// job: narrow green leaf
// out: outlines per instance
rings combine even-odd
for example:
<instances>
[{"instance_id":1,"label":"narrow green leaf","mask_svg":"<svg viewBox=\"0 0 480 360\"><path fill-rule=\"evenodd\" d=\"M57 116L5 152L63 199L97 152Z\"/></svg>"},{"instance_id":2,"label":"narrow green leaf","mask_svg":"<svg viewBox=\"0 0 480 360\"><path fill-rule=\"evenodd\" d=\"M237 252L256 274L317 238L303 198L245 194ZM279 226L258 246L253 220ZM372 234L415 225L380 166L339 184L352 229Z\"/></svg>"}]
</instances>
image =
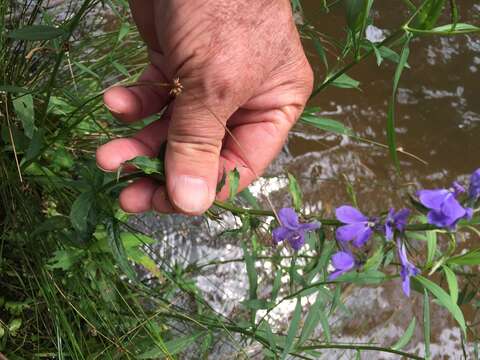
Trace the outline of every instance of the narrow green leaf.
<instances>
[{"instance_id":1,"label":"narrow green leaf","mask_svg":"<svg viewBox=\"0 0 480 360\"><path fill-rule=\"evenodd\" d=\"M257 272L255 268L255 255L250 253L245 242L246 241L242 241L242 246L247 274L249 285L249 300L253 300L257 299L258 277ZM253 309L251 319L253 323L255 320L255 310Z\"/></svg>"},{"instance_id":2,"label":"narrow green leaf","mask_svg":"<svg viewBox=\"0 0 480 360\"><path fill-rule=\"evenodd\" d=\"M320 57L323 62L326 69L328 70L329 67L328 62L324 48L321 42L317 37L313 38L314 47L317 53Z\"/></svg>"},{"instance_id":3,"label":"narrow green leaf","mask_svg":"<svg viewBox=\"0 0 480 360\"><path fill-rule=\"evenodd\" d=\"M322 117L305 111L302 115L300 120L303 122L325 131L343 135L353 136L353 130L347 127L340 122L332 119Z\"/></svg>"},{"instance_id":4,"label":"narrow green leaf","mask_svg":"<svg viewBox=\"0 0 480 360\"><path fill-rule=\"evenodd\" d=\"M455 256L449 259L448 258L447 264L465 265L463 266L468 265L472 266L476 265L480 265L480 249L474 249L462 255Z\"/></svg>"},{"instance_id":5,"label":"narrow green leaf","mask_svg":"<svg viewBox=\"0 0 480 360\"><path fill-rule=\"evenodd\" d=\"M465 337L466 334L466 325L464 317L462 312L458 305L452 301L452 299L441 287L429 280L419 275L413 278L414 281L417 281L432 293L436 298L452 315L459 325Z\"/></svg>"},{"instance_id":6,"label":"narrow green leaf","mask_svg":"<svg viewBox=\"0 0 480 360\"><path fill-rule=\"evenodd\" d=\"M101 79L101 77L88 67L85 65L79 62L75 61L73 61L73 64L77 66L81 71L87 73L91 75L95 78L99 80Z\"/></svg>"},{"instance_id":7,"label":"narrow green leaf","mask_svg":"<svg viewBox=\"0 0 480 360\"><path fill-rule=\"evenodd\" d=\"M303 205L302 200L302 193L299 185L295 177L290 173L288 173L289 186L289 190L293 200L293 203L295 210L300 211Z\"/></svg>"},{"instance_id":8,"label":"narrow green leaf","mask_svg":"<svg viewBox=\"0 0 480 360\"><path fill-rule=\"evenodd\" d=\"M444 265L443 268L448 285L450 294L452 301L456 304L458 301L459 292L458 281L456 276L454 272L446 265Z\"/></svg>"},{"instance_id":9,"label":"narrow green leaf","mask_svg":"<svg viewBox=\"0 0 480 360\"><path fill-rule=\"evenodd\" d=\"M462 23L455 24L450 24L444 25L427 30L411 28L408 28L408 31L415 34L424 35L429 35L427 34L436 35L446 35L444 36L453 35L460 35L480 32L480 28L476 26L470 24Z\"/></svg>"},{"instance_id":10,"label":"narrow green leaf","mask_svg":"<svg viewBox=\"0 0 480 360\"><path fill-rule=\"evenodd\" d=\"M349 88L358 89L360 84L360 82L352 78L345 73L343 73L343 74L334 80L331 84L332 85L339 88Z\"/></svg>"},{"instance_id":11,"label":"narrow green leaf","mask_svg":"<svg viewBox=\"0 0 480 360\"><path fill-rule=\"evenodd\" d=\"M191 345L200 337L204 335L203 330L194 334L177 338L173 340L167 341L164 345L166 349L162 349L157 346L139 355L134 356L137 359L154 359L163 358L166 354L171 355L179 354L187 349Z\"/></svg>"},{"instance_id":12,"label":"narrow green leaf","mask_svg":"<svg viewBox=\"0 0 480 360\"><path fill-rule=\"evenodd\" d=\"M285 346L280 358L283 360L287 357L291 350L292 350L296 334L298 330L300 324L302 307L301 306L301 302L300 298L298 298L291 322L288 330L285 342Z\"/></svg>"},{"instance_id":13,"label":"narrow green leaf","mask_svg":"<svg viewBox=\"0 0 480 360\"><path fill-rule=\"evenodd\" d=\"M116 41L120 42L124 39L127 34L128 36L128 34L130 30L130 24L127 22L122 22L118 35L118 40Z\"/></svg>"},{"instance_id":14,"label":"narrow green leaf","mask_svg":"<svg viewBox=\"0 0 480 360\"><path fill-rule=\"evenodd\" d=\"M283 274L282 270L281 268L276 271L276 272L273 283L271 294L271 301L274 302L278 296L279 291L282 284L281 283L282 274Z\"/></svg>"},{"instance_id":15,"label":"narrow green leaf","mask_svg":"<svg viewBox=\"0 0 480 360\"><path fill-rule=\"evenodd\" d=\"M310 308L307 316L304 323L301 333L300 338L296 346L301 346L304 342L308 340L316 328L320 321L321 322L325 338L328 344L331 340L331 336L330 329L327 316L325 312L325 304L323 299L323 295L319 292L314 303Z\"/></svg>"},{"instance_id":16,"label":"narrow green leaf","mask_svg":"<svg viewBox=\"0 0 480 360\"><path fill-rule=\"evenodd\" d=\"M27 94L17 98L13 100L13 106L16 114L18 118L21 122L24 130L25 135L29 138L32 139L35 129L35 118L34 109L33 98L31 94Z\"/></svg>"},{"instance_id":17,"label":"narrow green leaf","mask_svg":"<svg viewBox=\"0 0 480 360\"><path fill-rule=\"evenodd\" d=\"M65 34L65 31L61 28L45 25L32 25L17 29L7 33L7 37L17 40L36 41L40 41L51 40L59 37Z\"/></svg>"},{"instance_id":18,"label":"narrow green leaf","mask_svg":"<svg viewBox=\"0 0 480 360\"><path fill-rule=\"evenodd\" d=\"M389 106L387 118L387 141L389 148L390 155L398 172L400 170L400 165L398 157L396 140L395 125L395 111L396 95L400 78L409 56L409 47L410 37L405 42L401 53L399 62L395 71L393 88L392 95Z\"/></svg>"},{"instance_id":19,"label":"narrow green leaf","mask_svg":"<svg viewBox=\"0 0 480 360\"><path fill-rule=\"evenodd\" d=\"M239 194L242 199L243 199L254 209L260 209L260 205L259 205L257 200L254 196L249 189L250 188L246 188Z\"/></svg>"},{"instance_id":20,"label":"narrow green leaf","mask_svg":"<svg viewBox=\"0 0 480 360\"><path fill-rule=\"evenodd\" d=\"M424 336L425 359L428 360L430 359L430 340L431 336L430 323L430 302L428 293L427 289L424 289L423 310L423 314Z\"/></svg>"},{"instance_id":21,"label":"narrow green leaf","mask_svg":"<svg viewBox=\"0 0 480 360\"><path fill-rule=\"evenodd\" d=\"M364 272L358 273L360 272L352 272L344 274L337 278L334 282L342 282L353 283L359 285L377 285L382 283L389 278L383 273L379 271L375 270L369 270L371 271Z\"/></svg>"},{"instance_id":22,"label":"narrow green leaf","mask_svg":"<svg viewBox=\"0 0 480 360\"><path fill-rule=\"evenodd\" d=\"M136 282L136 274L134 270L128 260L128 256L126 252L125 248L121 239L119 226L117 222L113 219L108 219L105 224L105 226L107 233L107 238L109 245L111 251L115 260L120 268L129 279Z\"/></svg>"},{"instance_id":23,"label":"narrow green leaf","mask_svg":"<svg viewBox=\"0 0 480 360\"><path fill-rule=\"evenodd\" d=\"M427 231L426 233L427 247L427 257L426 266L428 267L432 266L433 262L435 259L436 252L437 248L437 232L435 231Z\"/></svg>"},{"instance_id":24,"label":"narrow green leaf","mask_svg":"<svg viewBox=\"0 0 480 360\"><path fill-rule=\"evenodd\" d=\"M382 262L384 255L383 245L382 247L381 245L375 252L366 262L364 266L364 271L374 270L378 270L379 267Z\"/></svg>"},{"instance_id":25,"label":"narrow green leaf","mask_svg":"<svg viewBox=\"0 0 480 360\"><path fill-rule=\"evenodd\" d=\"M416 318L414 317L411 321L405 332L402 336L392 347L392 349L396 350L400 350L404 348L410 341L414 334L415 329L416 325Z\"/></svg>"},{"instance_id":26,"label":"narrow green leaf","mask_svg":"<svg viewBox=\"0 0 480 360\"><path fill-rule=\"evenodd\" d=\"M229 172L228 175L229 196L229 201L233 201L238 191L240 178L240 174L238 170L235 167L235 169Z\"/></svg>"}]
</instances>

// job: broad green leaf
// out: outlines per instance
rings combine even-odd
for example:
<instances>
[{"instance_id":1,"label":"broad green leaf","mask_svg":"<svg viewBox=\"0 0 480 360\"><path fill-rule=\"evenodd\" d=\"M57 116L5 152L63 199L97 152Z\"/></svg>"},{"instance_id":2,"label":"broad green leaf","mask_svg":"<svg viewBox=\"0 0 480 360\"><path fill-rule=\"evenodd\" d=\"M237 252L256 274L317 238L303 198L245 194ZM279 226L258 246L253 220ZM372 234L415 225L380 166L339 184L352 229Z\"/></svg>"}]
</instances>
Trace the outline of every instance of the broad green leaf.
<instances>
[{"instance_id":1,"label":"broad green leaf","mask_svg":"<svg viewBox=\"0 0 480 360\"><path fill-rule=\"evenodd\" d=\"M33 98L31 94L27 94L17 98L13 100L13 106L16 114L18 118L21 122L26 136L31 139L33 136L35 129L35 118L34 109Z\"/></svg>"},{"instance_id":2,"label":"broad green leaf","mask_svg":"<svg viewBox=\"0 0 480 360\"><path fill-rule=\"evenodd\" d=\"M416 318L414 317L411 321L405 332L402 336L392 347L392 349L396 350L400 350L404 348L410 341L414 333L416 325Z\"/></svg>"},{"instance_id":3,"label":"broad green leaf","mask_svg":"<svg viewBox=\"0 0 480 360\"><path fill-rule=\"evenodd\" d=\"M425 359L430 359L430 340L431 336L430 323L430 302L428 293L427 289L424 289L423 310L423 315L424 337Z\"/></svg>"},{"instance_id":4,"label":"broad green leaf","mask_svg":"<svg viewBox=\"0 0 480 360\"><path fill-rule=\"evenodd\" d=\"M17 331L21 328L22 324L22 320L23 319L17 318L15 319L14 319L9 323L8 328L9 332L15 335Z\"/></svg>"},{"instance_id":5,"label":"broad green leaf","mask_svg":"<svg viewBox=\"0 0 480 360\"><path fill-rule=\"evenodd\" d=\"M383 246L380 246L375 252L366 262L364 266L364 271L374 270L378 270L379 267L382 262L384 254Z\"/></svg>"},{"instance_id":6,"label":"broad green leaf","mask_svg":"<svg viewBox=\"0 0 480 360\"><path fill-rule=\"evenodd\" d=\"M45 25L32 25L17 29L7 33L7 37L17 40L36 41L40 41L51 40L59 37L65 35L65 31L61 28Z\"/></svg>"},{"instance_id":7,"label":"broad green leaf","mask_svg":"<svg viewBox=\"0 0 480 360\"><path fill-rule=\"evenodd\" d=\"M300 323L302 311L301 302L300 298L298 298L291 322L286 337L284 349L280 357L282 360L285 359L293 348L295 337L297 333Z\"/></svg>"},{"instance_id":8,"label":"broad green leaf","mask_svg":"<svg viewBox=\"0 0 480 360\"><path fill-rule=\"evenodd\" d=\"M135 166L138 169L149 175L153 174L157 174L164 175L164 166L163 162L159 159L155 158L151 158L144 156L140 156L126 162L126 164L130 164Z\"/></svg>"},{"instance_id":9,"label":"broad green leaf","mask_svg":"<svg viewBox=\"0 0 480 360\"><path fill-rule=\"evenodd\" d=\"M388 110L387 119L387 139L390 155L398 172L400 170L400 165L398 157L396 140L395 117L395 111L396 95L400 78L409 56L409 47L410 37L405 42L401 53L399 62L395 71L393 88L392 95L389 106Z\"/></svg>"},{"instance_id":10,"label":"broad green leaf","mask_svg":"<svg viewBox=\"0 0 480 360\"><path fill-rule=\"evenodd\" d=\"M466 325L464 317L462 312L458 305L452 301L452 299L441 287L429 280L419 275L411 279L417 281L432 293L436 298L452 315L459 325L465 337L466 334Z\"/></svg>"},{"instance_id":11,"label":"broad green leaf","mask_svg":"<svg viewBox=\"0 0 480 360\"><path fill-rule=\"evenodd\" d=\"M10 93L15 94L20 94L29 92L30 91L24 88L12 85L10 85L0 84L0 92Z\"/></svg>"},{"instance_id":12,"label":"broad green leaf","mask_svg":"<svg viewBox=\"0 0 480 360\"><path fill-rule=\"evenodd\" d=\"M448 266L444 265L443 268L448 285L451 298L454 303L458 302L459 291L458 282L457 278L455 274Z\"/></svg>"},{"instance_id":13,"label":"broad green leaf","mask_svg":"<svg viewBox=\"0 0 480 360\"><path fill-rule=\"evenodd\" d=\"M319 292L314 303L311 307L305 320L301 333L300 338L296 346L301 346L304 342L308 340L313 333L320 321L322 326L324 335L328 344L331 340L330 329L327 316L325 312L325 303L323 299L323 295Z\"/></svg>"},{"instance_id":14,"label":"broad green leaf","mask_svg":"<svg viewBox=\"0 0 480 360\"><path fill-rule=\"evenodd\" d=\"M74 202L71 208L70 213L70 219L73 227L78 231L82 233L86 232L88 228L89 214L94 204L95 198L95 194L91 191L86 191L88 192L81 193Z\"/></svg>"},{"instance_id":15,"label":"broad green leaf","mask_svg":"<svg viewBox=\"0 0 480 360\"><path fill-rule=\"evenodd\" d=\"M296 211L300 211L303 205L302 200L302 193L299 185L295 177L290 173L288 173L289 186L289 190L293 200L293 205Z\"/></svg>"},{"instance_id":16,"label":"broad green leaf","mask_svg":"<svg viewBox=\"0 0 480 360\"><path fill-rule=\"evenodd\" d=\"M332 85L339 88L349 88L358 89L360 82L352 78L345 73L344 73L334 80L331 84Z\"/></svg>"},{"instance_id":17,"label":"broad green leaf","mask_svg":"<svg viewBox=\"0 0 480 360\"><path fill-rule=\"evenodd\" d=\"M468 265L472 266L476 265L480 265L480 249L474 249L462 255L455 256L449 259L448 259L447 263L449 264L464 265L462 266Z\"/></svg>"},{"instance_id":18,"label":"broad green leaf","mask_svg":"<svg viewBox=\"0 0 480 360\"><path fill-rule=\"evenodd\" d=\"M67 248L65 249L58 249L54 252L53 256L49 259L47 267L50 269L60 269L64 271L69 271L84 255L84 251L72 248Z\"/></svg>"},{"instance_id":19,"label":"broad green leaf","mask_svg":"<svg viewBox=\"0 0 480 360\"><path fill-rule=\"evenodd\" d=\"M238 170L235 167L235 169L229 172L228 175L229 196L229 201L233 201L238 191L240 178L240 174Z\"/></svg>"},{"instance_id":20,"label":"broad green leaf","mask_svg":"<svg viewBox=\"0 0 480 360\"><path fill-rule=\"evenodd\" d=\"M308 112L304 112L301 117L301 121L325 131L343 135L353 136L353 130L347 127L340 122L332 119L322 117Z\"/></svg>"}]
</instances>

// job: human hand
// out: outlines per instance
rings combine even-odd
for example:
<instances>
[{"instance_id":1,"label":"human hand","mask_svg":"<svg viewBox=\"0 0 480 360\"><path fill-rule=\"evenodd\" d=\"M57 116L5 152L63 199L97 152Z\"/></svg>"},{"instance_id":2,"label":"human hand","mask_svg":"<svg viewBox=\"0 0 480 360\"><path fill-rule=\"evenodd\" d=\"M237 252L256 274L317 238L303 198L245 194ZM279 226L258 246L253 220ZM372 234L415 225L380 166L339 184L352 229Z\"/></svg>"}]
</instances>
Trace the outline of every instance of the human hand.
<instances>
[{"instance_id":1,"label":"human hand","mask_svg":"<svg viewBox=\"0 0 480 360\"><path fill-rule=\"evenodd\" d=\"M205 212L216 198L226 199L228 191L226 187L216 195L216 187L224 172L237 168L240 174L239 191L249 185L269 164L281 149L290 129L299 117L312 90L313 75L303 50L293 19L289 0L131 0L130 4L135 21L148 47L150 64L139 79L139 85L134 87L114 87L105 92L104 103L119 120L133 122L159 112L171 99L170 88L145 83L172 83L174 78L179 78L184 89L173 101L163 116L130 138L115 139L97 149L97 163L105 171L115 171L126 161L138 156L157 156L162 144L167 141L165 160L166 186L158 184L153 178L143 178L127 186L120 195L120 205L127 212L135 213L153 210L166 213L173 212L195 215Z\"/></svg>"}]
</instances>

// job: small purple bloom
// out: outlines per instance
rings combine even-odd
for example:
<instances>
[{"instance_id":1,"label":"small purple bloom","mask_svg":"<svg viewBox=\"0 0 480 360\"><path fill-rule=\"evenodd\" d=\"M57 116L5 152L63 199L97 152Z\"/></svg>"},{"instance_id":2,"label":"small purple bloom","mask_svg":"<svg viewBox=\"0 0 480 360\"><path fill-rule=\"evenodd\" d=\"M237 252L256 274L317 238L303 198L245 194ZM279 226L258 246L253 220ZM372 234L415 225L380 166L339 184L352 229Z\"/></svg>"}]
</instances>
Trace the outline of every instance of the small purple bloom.
<instances>
[{"instance_id":1,"label":"small purple bloom","mask_svg":"<svg viewBox=\"0 0 480 360\"><path fill-rule=\"evenodd\" d=\"M398 254L400 259L401 265L401 269L400 273L402 281L402 287L403 291L408 298L410 295L410 278L419 274L420 272L418 268L417 268L408 260L406 250L405 244L400 241L400 239L397 239Z\"/></svg>"},{"instance_id":2,"label":"small purple bloom","mask_svg":"<svg viewBox=\"0 0 480 360\"><path fill-rule=\"evenodd\" d=\"M463 187L457 183L455 181L451 189L421 190L417 193L421 203L430 210L427 216L429 223L440 227L450 228L454 228L457 222L461 219L470 219L473 213L472 209L466 209L457 201L456 197L465 191Z\"/></svg>"},{"instance_id":3,"label":"small purple bloom","mask_svg":"<svg viewBox=\"0 0 480 360\"><path fill-rule=\"evenodd\" d=\"M336 231L336 236L339 241L344 242L353 241L353 245L358 248L364 246L373 234L376 223L361 213L360 211L353 207L344 205L336 209L336 218L347 225L340 226Z\"/></svg>"},{"instance_id":4,"label":"small purple bloom","mask_svg":"<svg viewBox=\"0 0 480 360\"><path fill-rule=\"evenodd\" d=\"M348 272L356 267L357 263L354 257L350 252L344 251L339 251L333 255L331 260L332 264L335 269L335 271L331 273L328 278L330 280L334 280L344 273Z\"/></svg>"},{"instance_id":5,"label":"small purple bloom","mask_svg":"<svg viewBox=\"0 0 480 360\"><path fill-rule=\"evenodd\" d=\"M280 224L280 226L273 230L272 234L274 243L277 244L285 240L287 240L293 249L297 251L305 244L305 233L319 228L320 226L319 222L305 223L300 223L297 215L294 209L290 208L283 208L278 213Z\"/></svg>"},{"instance_id":6,"label":"small purple bloom","mask_svg":"<svg viewBox=\"0 0 480 360\"><path fill-rule=\"evenodd\" d=\"M391 241L393 239L395 230L402 232L404 231L407 224L407 221L410 214L410 210L405 208L400 210L395 214L395 209L391 208L386 218L384 227L386 238Z\"/></svg>"},{"instance_id":7,"label":"small purple bloom","mask_svg":"<svg viewBox=\"0 0 480 360\"><path fill-rule=\"evenodd\" d=\"M480 197L480 168L479 168L471 175L470 182L469 193L469 197L475 201L479 199Z\"/></svg>"}]
</instances>

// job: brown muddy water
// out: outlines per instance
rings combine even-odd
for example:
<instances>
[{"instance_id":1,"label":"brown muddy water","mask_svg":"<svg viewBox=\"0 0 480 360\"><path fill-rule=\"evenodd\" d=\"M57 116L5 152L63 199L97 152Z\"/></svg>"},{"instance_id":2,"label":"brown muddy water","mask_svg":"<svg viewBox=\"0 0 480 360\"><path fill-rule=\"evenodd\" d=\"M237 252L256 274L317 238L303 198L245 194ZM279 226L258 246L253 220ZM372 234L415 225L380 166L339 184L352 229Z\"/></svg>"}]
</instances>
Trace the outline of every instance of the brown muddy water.
<instances>
[{"instance_id":1,"label":"brown muddy water","mask_svg":"<svg viewBox=\"0 0 480 360\"><path fill-rule=\"evenodd\" d=\"M285 169L298 176L304 193L307 211L324 211L329 215L337 205L350 202L345 185L345 176L351 182L356 192L360 206L365 212L378 213L392 206L398 207L407 203L406 192L423 187L446 186L456 179L466 180L469 173L480 166L480 37L466 35L447 38L421 38L413 41L409 60L410 68L404 72L398 93L397 120L398 145L426 161L426 165L408 156L401 156L402 176L395 175L387 152L383 149L299 125L292 131L285 149L270 168L265 178L252 186L252 192L259 194L261 182L279 207L289 204ZM335 316L331 321L334 342L349 342L391 345L403 334L413 315L421 325L422 313L422 297L415 293L409 300L402 295L398 281L393 281L383 286L353 288L345 301L352 313ZM322 107L322 115L339 121L351 127L361 136L384 143L387 105L395 66L389 62L380 68L372 58L348 72L350 76L361 82L361 91L329 88L316 97L312 104ZM198 219L189 219L179 216L162 216L148 215L135 220L136 225L159 238L158 253L162 262L189 264L242 257L242 250L234 240L215 237L222 228L235 225L230 218L221 226ZM233 262L225 265L206 268L196 276L197 284L215 309L233 318L240 308L240 302L247 296L248 284L243 263ZM461 359L460 332L443 308L432 304L432 353L434 359ZM344 27L344 15L340 9L327 15L321 11L321 1L304 1L305 19L323 32L330 34L342 34ZM385 32L387 25L397 24L405 18L403 7L391 6L389 1L375 3L374 25ZM272 325L278 330L285 330L294 307L293 303L286 303L273 313ZM480 5L479 1L458 1L463 16L476 25L480 21ZM405 350L424 355L422 327L417 325L414 338ZM227 341L219 345L214 358L233 358L236 351ZM350 359L356 356L355 352L331 351L323 353L318 359ZM399 359L385 354L364 353L362 359ZM320 77L324 71L317 58L311 57L316 72ZM265 281L269 279L268 264L262 263L263 269L259 270ZM245 349L255 359L257 347ZM472 346L466 347L472 357ZM469 246L479 246L470 240ZM307 46L307 51L313 54L313 50Z\"/></svg>"}]
</instances>

